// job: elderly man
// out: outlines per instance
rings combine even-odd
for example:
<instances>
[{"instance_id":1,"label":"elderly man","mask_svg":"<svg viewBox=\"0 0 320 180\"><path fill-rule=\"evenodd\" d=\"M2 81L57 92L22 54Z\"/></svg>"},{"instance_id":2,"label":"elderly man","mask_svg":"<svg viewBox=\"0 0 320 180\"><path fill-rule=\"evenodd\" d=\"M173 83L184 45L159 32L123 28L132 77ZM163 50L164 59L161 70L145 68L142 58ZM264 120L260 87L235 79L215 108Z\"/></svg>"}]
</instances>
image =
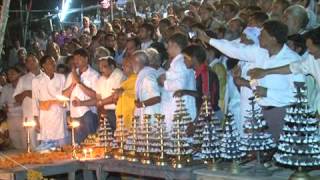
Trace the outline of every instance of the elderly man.
<instances>
[{"instance_id":1,"label":"elderly man","mask_svg":"<svg viewBox=\"0 0 320 180\"><path fill-rule=\"evenodd\" d=\"M127 79L121 83L121 84L120 88L115 90L114 95L117 100L116 107L116 113L117 117L121 115L123 116L124 121L124 125L127 129L131 129L132 125L132 120L134 116L135 104L135 97L136 99L135 92L135 85L137 77L137 74L134 73L133 68L133 58L125 58L122 65L123 73L126 75Z\"/></svg>"},{"instance_id":2,"label":"elderly man","mask_svg":"<svg viewBox=\"0 0 320 180\"><path fill-rule=\"evenodd\" d=\"M299 5L292 5L285 10L282 16L281 21L287 25L289 30L288 34L289 36L295 34L302 33L306 27L308 23L308 16L307 12L303 6Z\"/></svg>"},{"instance_id":3,"label":"elderly man","mask_svg":"<svg viewBox=\"0 0 320 180\"><path fill-rule=\"evenodd\" d=\"M304 33L309 20L307 11L303 6L299 5L292 5L286 9L282 17L282 22L286 24L288 26L289 32L289 36L291 36ZM316 110L320 107L320 90L319 85L316 81L315 78L310 75L306 75L306 80L307 94L308 100L310 107ZM307 51L301 56L302 58L303 59L307 59L311 52Z\"/></svg>"},{"instance_id":4,"label":"elderly man","mask_svg":"<svg viewBox=\"0 0 320 180\"><path fill-rule=\"evenodd\" d=\"M134 72L138 75L137 78L135 87L136 93L136 112L135 110L136 115L140 116L140 120L144 115L148 114L153 116L152 121L153 119L152 123L156 123L156 122L153 115L156 114L160 113L160 104L161 98L160 93L160 89L157 83L157 77L158 77L156 69L149 67L149 61L148 56L145 51L136 51L133 55L133 68Z\"/></svg>"}]
</instances>

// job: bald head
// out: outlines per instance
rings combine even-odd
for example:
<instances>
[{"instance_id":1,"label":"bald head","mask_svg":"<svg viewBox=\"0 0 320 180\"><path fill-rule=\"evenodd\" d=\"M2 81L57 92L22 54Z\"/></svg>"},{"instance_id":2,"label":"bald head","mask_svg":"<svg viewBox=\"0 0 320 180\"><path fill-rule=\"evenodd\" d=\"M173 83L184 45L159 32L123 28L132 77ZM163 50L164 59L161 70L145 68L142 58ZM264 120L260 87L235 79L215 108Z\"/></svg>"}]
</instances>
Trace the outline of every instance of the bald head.
<instances>
[{"instance_id":1,"label":"bald head","mask_svg":"<svg viewBox=\"0 0 320 180\"><path fill-rule=\"evenodd\" d=\"M303 6L299 5L292 5L285 10L283 15L282 18L283 23L284 23L288 26L289 30L289 35L296 34L304 30L307 25L309 20L307 12Z\"/></svg>"},{"instance_id":2,"label":"bald head","mask_svg":"<svg viewBox=\"0 0 320 180\"><path fill-rule=\"evenodd\" d=\"M142 50L137 50L139 51L135 51L133 55L135 57L139 60L139 62L145 66L148 66L149 64L149 58L146 52Z\"/></svg>"},{"instance_id":3,"label":"bald head","mask_svg":"<svg viewBox=\"0 0 320 180\"><path fill-rule=\"evenodd\" d=\"M151 66L155 68L159 68L161 65L161 57L159 53L156 49L152 48L149 48L145 50L149 58L150 67Z\"/></svg>"}]
</instances>

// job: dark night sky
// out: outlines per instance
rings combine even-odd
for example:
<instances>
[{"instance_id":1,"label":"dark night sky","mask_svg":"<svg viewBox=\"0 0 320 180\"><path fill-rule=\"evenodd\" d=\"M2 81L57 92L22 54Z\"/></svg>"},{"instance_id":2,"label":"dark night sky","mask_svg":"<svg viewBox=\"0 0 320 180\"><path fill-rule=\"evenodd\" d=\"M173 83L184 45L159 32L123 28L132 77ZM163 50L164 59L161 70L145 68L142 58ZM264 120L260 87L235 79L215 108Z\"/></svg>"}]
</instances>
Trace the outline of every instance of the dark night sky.
<instances>
[{"instance_id":1,"label":"dark night sky","mask_svg":"<svg viewBox=\"0 0 320 180\"><path fill-rule=\"evenodd\" d=\"M53 9L58 6L61 7L61 4L62 0L32 0L32 8L33 10L46 9ZM71 6L74 8L80 7L82 2L82 5L83 3L85 7L87 5L91 5L95 4L101 0L72 0L72 2ZM9 9L19 9L19 4L20 0L11 0L11 8ZM29 0L22 0L24 5L31 1Z\"/></svg>"},{"instance_id":2,"label":"dark night sky","mask_svg":"<svg viewBox=\"0 0 320 180\"><path fill-rule=\"evenodd\" d=\"M60 9L62 0L32 0L32 10L46 10L50 9L54 10L58 5ZM26 25L21 24L20 21L20 13L16 12L11 12L9 16L8 26L9 28L14 30L15 31L10 31L11 36L16 36L20 37L21 35L20 31L16 31L16 29L21 29L21 27ZM72 0L71 8L80 8L82 3L85 7L91 5L97 4L100 0ZM40 27L44 28L48 28L48 21L41 21L41 22L34 23L36 22L29 23L29 28L35 30L39 28ZM20 0L11 0L10 10L19 10L20 8ZM35 12L30 15L30 19L35 19L44 17L44 15L47 15L47 12L41 13ZM80 13L76 14L69 15L67 21L71 20L72 17L79 17ZM31 1L29 0L22 0L24 9L26 5ZM23 19L25 20L26 17L26 13L23 13Z\"/></svg>"}]
</instances>

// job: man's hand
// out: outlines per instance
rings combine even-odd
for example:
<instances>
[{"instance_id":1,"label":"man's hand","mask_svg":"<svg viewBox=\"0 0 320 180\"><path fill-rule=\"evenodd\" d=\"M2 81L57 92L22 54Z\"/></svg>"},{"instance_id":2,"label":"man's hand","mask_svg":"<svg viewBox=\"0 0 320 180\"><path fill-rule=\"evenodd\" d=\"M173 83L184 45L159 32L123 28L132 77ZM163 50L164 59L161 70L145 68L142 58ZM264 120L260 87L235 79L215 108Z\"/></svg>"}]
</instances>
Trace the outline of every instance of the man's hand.
<instances>
[{"instance_id":1,"label":"man's hand","mask_svg":"<svg viewBox=\"0 0 320 180\"><path fill-rule=\"evenodd\" d=\"M267 95L267 88L259 86L257 86L255 92L254 92L256 96L261 97L266 97Z\"/></svg>"},{"instance_id":2,"label":"man's hand","mask_svg":"<svg viewBox=\"0 0 320 180\"><path fill-rule=\"evenodd\" d=\"M181 97L185 95L186 95L186 90L178 90L174 92L173 97Z\"/></svg>"},{"instance_id":3,"label":"man's hand","mask_svg":"<svg viewBox=\"0 0 320 180\"><path fill-rule=\"evenodd\" d=\"M197 36L197 40L198 38L202 43L206 44L204 43L208 43L208 45L211 38L207 35L205 31L201 30L198 28L194 28L192 29L195 33L196 31Z\"/></svg>"},{"instance_id":4,"label":"man's hand","mask_svg":"<svg viewBox=\"0 0 320 180\"><path fill-rule=\"evenodd\" d=\"M135 100L135 104L137 108L142 108L143 107L142 102L139 101L141 100Z\"/></svg>"},{"instance_id":5,"label":"man's hand","mask_svg":"<svg viewBox=\"0 0 320 180\"><path fill-rule=\"evenodd\" d=\"M27 91L23 91L23 95L24 97L28 97L32 98L32 91L30 90L25 90Z\"/></svg>"},{"instance_id":6,"label":"man's hand","mask_svg":"<svg viewBox=\"0 0 320 180\"><path fill-rule=\"evenodd\" d=\"M80 77L76 71L75 67L72 71L72 82L77 84L81 82Z\"/></svg>"},{"instance_id":7,"label":"man's hand","mask_svg":"<svg viewBox=\"0 0 320 180\"><path fill-rule=\"evenodd\" d=\"M81 106L81 102L77 97L72 101L72 105L76 107Z\"/></svg>"},{"instance_id":8,"label":"man's hand","mask_svg":"<svg viewBox=\"0 0 320 180\"><path fill-rule=\"evenodd\" d=\"M235 77L234 80L235 84L240 87L246 87L251 88L249 83L250 82L245 79L240 77Z\"/></svg>"},{"instance_id":9,"label":"man's hand","mask_svg":"<svg viewBox=\"0 0 320 180\"><path fill-rule=\"evenodd\" d=\"M260 79L266 76L267 75L266 70L259 68L255 68L250 70L249 69L248 74L251 78L252 79Z\"/></svg>"},{"instance_id":10,"label":"man's hand","mask_svg":"<svg viewBox=\"0 0 320 180\"><path fill-rule=\"evenodd\" d=\"M113 91L113 97L118 99L122 94L124 91L124 89L120 88L116 89L113 89L114 93Z\"/></svg>"},{"instance_id":11,"label":"man's hand","mask_svg":"<svg viewBox=\"0 0 320 180\"><path fill-rule=\"evenodd\" d=\"M164 83L166 79L166 76L167 75L163 74L159 76L161 77L158 78L158 83L160 86L164 86Z\"/></svg>"}]
</instances>

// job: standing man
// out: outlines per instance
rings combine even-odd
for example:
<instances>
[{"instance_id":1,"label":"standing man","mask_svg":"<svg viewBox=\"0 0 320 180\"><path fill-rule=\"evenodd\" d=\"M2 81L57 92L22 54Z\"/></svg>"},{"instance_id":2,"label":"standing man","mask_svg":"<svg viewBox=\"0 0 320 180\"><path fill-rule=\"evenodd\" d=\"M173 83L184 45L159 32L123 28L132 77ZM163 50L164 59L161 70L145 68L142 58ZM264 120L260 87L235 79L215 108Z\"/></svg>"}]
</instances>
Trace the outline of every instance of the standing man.
<instances>
[{"instance_id":1,"label":"standing man","mask_svg":"<svg viewBox=\"0 0 320 180\"><path fill-rule=\"evenodd\" d=\"M136 51L133 55L133 68L135 73L137 74L137 78L135 86L136 94L136 103L135 101L136 109L136 115L140 116L141 121L145 115L151 115L152 119L151 123L156 125L156 121L153 114L160 114L160 104L161 98L160 93L160 89L157 83L157 70L149 66L149 61L148 56L145 51Z\"/></svg>"},{"instance_id":2,"label":"standing man","mask_svg":"<svg viewBox=\"0 0 320 180\"><path fill-rule=\"evenodd\" d=\"M288 27L284 24L278 21L266 21L263 25L259 39L260 46L250 45L227 41L225 40L211 39L203 32L198 32L200 39L204 42L206 42L228 56L234 58L247 61L247 63L254 63L256 67L267 68L272 68L290 64L295 61L299 61L301 59L298 54L291 50L286 44L288 32ZM271 75L259 80L256 86L251 86L254 89L255 95L259 97L258 103L262 108L263 115L267 122L269 127L269 132L273 134L274 138L278 141L284 122L284 119L286 106L290 105L294 100L294 93L295 89L294 82L304 82L304 77L300 75Z\"/></svg>"},{"instance_id":3,"label":"standing man","mask_svg":"<svg viewBox=\"0 0 320 180\"><path fill-rule=\"evenodd\" d=\"M120 88L121 83L125 78L124 74L120 69L116 68L116 63L112 57L103 57L99 59L99 68L101 75L95 84L96 84L94 88L96 92L96 96L88 100L84 100L80 101L79 99L75 100L73 105L78 107L87 106L93 106L97 105L100 109L102 114L106 116L108 120L112 130L115 131L116 127L116 116L115 112L116 104L116 99L113 95L114 90Z\"/></svg>"},{"instance_id":4,"label":"standing man","mask_svg":"<svg viewBox=\"0 0 320 180\"><path fill-rule=\"evenodd\" d=\"M96 107L92 105L90 106L78 106L77 101L84 101L89 100L96 97L96 93L94 89L98 80L99 76L98 72L95 71L89 64L89 56L88 52L84 49L79 49L74 51L73 55L74 59L74 63L75 67L69 75L67 79L65 88L63 92L64 96L70 97L71 102L70 105L70 113L71 117L80 121L80 128L76 132L76 139L77 143L82 142L88 135L96 132L98 125L98 121Z\"/></svg>"},{"instance_id":5,"label":"standing man","mask_svg":"<svg viewBox=\"0 0 320 180\"><path fill-rule=\"evenodd\" d=\"M60 147L66 143L67 132L66 113L65 109L62 107L62 103L58 101L56 97L62 94L65 82L65 76L61 74L55 73L56 67L55 59L50 56L45 56L40 59L40 65L42 68L44 73L42 73L36 77L32 81L32 102L33 114L38 123L40 130L40 137L41 143L36 149L37 151L41 151L56 147Z\"/></svg>"},{"instance_id":6,"label":"standing man","mask_svg":"<svg viewBox=\"0 0 320 180\"><path fill-rule=\"evenodd\" d=\"M161 75L158 80L159 84L164 87L164 91L161 96L161 111L165 116L165 120L168 130L171 130L172 126L172 121L174 117L174 113L177 107L176 100L173 96L175 92L182 89L187 90L196 91L196 83L194 74L193 70L187 68L184 62L184 58L181 53L183 49L187 47L189 43L187 38L184 34L177 33L170 37L168 43L168 53L171 60L170 67L166 73ZM194 120L196 116L196 110L195 97L187 95L182 97L186 105L187 110L190 115L190 117Z\"/></svg>"},{"instance_id":7,"label":"standing man","mask_svg":"<svg viewBox=\"0 0 320 180\"><path fill-rule=\"evenodd\" d=\"M39 63L37 57L33 54L29 54L26 59L26 67L28 71L28 73L21 77L19 80L13 95L14 99L15 98L16 102L22 105L23 117L23 121L27 120L29 121L33 119L32 104L32 81L36 76L40 74L40 70ZM37 145L37 138L35 129L34 128L31 132L31 145L34 149Z\"/></svg>"},{"instance_id":8,"label":"standing man","mask_svg":"<svg viewBox=\"0 0 320 180\"><path fill-rule=\"evenodd\" d=\"M320 42L319 38L320 34L320 28L318 28L308 32L305 36L306 40L306 44L309 52L309 54L306 58L301 61L293 62L288 65L283 66L274 68L260 68L252 69L249 73L252 78L260 79L270 75L281 74L285 75L290 74L303 74L307 75L308 74L312 75L315 79L317 83L318 87L320 84ZM320 109L320 105L317 105L315 109L318 113L319 115ZM311 97L314 98L318 98L315 96Z\"/></svg>"}]
</instances>

